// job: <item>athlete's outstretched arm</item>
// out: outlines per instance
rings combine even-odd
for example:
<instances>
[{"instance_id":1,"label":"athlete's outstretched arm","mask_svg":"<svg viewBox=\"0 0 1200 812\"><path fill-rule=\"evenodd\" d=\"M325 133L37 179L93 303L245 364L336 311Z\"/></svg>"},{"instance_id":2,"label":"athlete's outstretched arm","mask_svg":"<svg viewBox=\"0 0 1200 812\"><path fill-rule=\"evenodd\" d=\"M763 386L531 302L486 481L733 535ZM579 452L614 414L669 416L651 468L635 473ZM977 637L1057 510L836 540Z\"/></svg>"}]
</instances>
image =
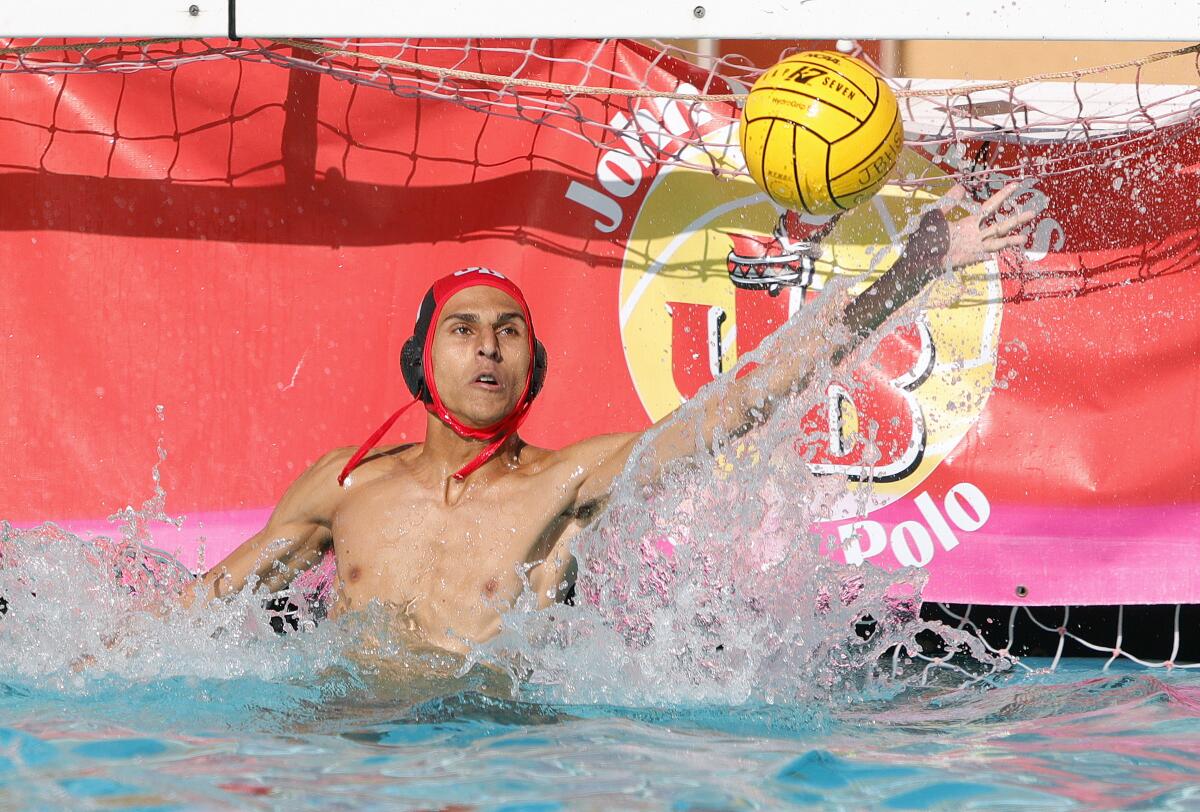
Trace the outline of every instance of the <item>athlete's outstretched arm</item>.
<instances>
[{"instance_id":1,"label":"athlete's outstretched arm","mask_svg":"<svg viewBox=\"0 0 1200 812\"><path fill-rule=\"evenodd\" d=\"M966 190L958 185L920 219L898 260L874 284L845 307L843 321L848 331L833 343L804 341L806 326L798 322L785 327L780 339L793 349L770 365L761 365L730 384L719 401L706 403L705 436L711 437L717 429L735 436L765 422L779 403L806 390L819 364L826 361L836 366L863 344L890 316L900 310L942 274L983 261L994 252L1023 245L1028 236L1021 230L1036 214L1026 210L1000 219L996 216L1020 186L1011 182L981 205L970 203L976 210L955 222L948 221L945 213L966 202ZM664 438L670 448L672 439Z\"/></svg>"},{"instance_id":2,"label":"athlete's outstretched arm","mask_svg":"<svg viewBox=\"0 0 1200 812\"><path fill-rule=\"evenodd\" d=\"M771 365L762 365L728 384L719 398L710 397L704 403L703 436L710 439L717 431L736 436L766 421L779 403L806 390L820 362L840 363L888 319L946 271L978 263L1000 249L1022 246L1028 237L1019 230L1034 218L1034 212L1022 212L1001 219L996 216L1019 186L1009 184L967 217L951 223L945 213L965 201L966 191L958 185L936 207L923 216L906 244L901 257L876 283L846 306L843 320L849 331L841 341L832 345L803 340L807 325L796 323L787 326L779 340L790 343L793 351ZM624 466L641 433L595 438L580 445L580 450L594 466L580 488L579 503L602 498ZM677 421L672 413L659 422L661 430L651 443L658 465L696 451L696 426Z\"/></svg>"},{"instance_id":3,"label":"athlete's outstretched arm","mask_svg":"<svg viewBox=\"0 0 1200 812\"><path fill-rule=\"evenodd\" d=\"M851 333L851 343L833 359L835 363L855 349L893 314L910 301L947 270L960 268L985 260L989 255L1009 247L1021 247L1028 237L1019 230L1036 216L1033 211L1024 211L1002 219L996 219L1000 210L1020 186L1011 182L979 206L973 214L954 223L948 221L945 214L964 203L966 190L958 184L939 202L939 207L923 216L900 258L877 282L848 304L845 310L845 322Z\"/></svg>"},{"instance_id":4,"label":"athlete's outstretched arm","mask_svg":"<svg viewBox=\"0 0 1200 812\"><path fill-rule=\"evenodd\" d=\"M198 596L204 601L240 592L251 579L273 592L284 588L301 572L317 563L332 542L331 519L342 490L336 483L336 476L349 457L350 449L340 449L326 454L295 480L278 503L265 527L202 576ZM190 605L197 593L189 590L183 598Z\"/></svg>"}]
</instances>

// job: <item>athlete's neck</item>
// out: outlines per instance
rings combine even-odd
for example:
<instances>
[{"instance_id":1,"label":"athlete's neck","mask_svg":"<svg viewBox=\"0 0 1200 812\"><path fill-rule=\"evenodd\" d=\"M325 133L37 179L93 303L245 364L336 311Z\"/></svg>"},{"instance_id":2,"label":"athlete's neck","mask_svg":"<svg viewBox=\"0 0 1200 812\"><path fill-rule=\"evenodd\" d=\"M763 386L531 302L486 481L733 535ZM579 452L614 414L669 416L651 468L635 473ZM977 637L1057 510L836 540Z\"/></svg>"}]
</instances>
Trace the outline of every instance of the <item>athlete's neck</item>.
<instances>
[{"instance_id":1,"label":"athlete's neck","mask_svg":"<svg viewBox=\"0 0 1200 812\"><path fill-rule=\"evenodd\" d=\"M463 438L433 414L427 414L426 436L420 455L422 462L436 472L441 479L448 479L477 457L488 445L490 441ZM513 434L490 460L480 468L479 472L490 470L497 466L502 466L514 459L523 443L517 435Z\"/></svg>"}]
</instances>

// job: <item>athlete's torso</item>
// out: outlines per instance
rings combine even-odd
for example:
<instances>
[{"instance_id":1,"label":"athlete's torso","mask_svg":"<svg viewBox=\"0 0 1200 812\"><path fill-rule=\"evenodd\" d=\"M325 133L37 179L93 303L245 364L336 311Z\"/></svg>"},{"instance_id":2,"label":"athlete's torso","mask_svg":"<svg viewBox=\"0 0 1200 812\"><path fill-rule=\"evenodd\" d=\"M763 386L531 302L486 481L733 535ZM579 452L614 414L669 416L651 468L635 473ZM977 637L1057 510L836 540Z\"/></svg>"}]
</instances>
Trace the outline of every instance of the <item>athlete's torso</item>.
<instances>
[{"instance_id":1,"label":"athlete's torso","mask_svg":"<svg viewBox=\"0 0 1200 812\"><path fill-rule=\"evenodd\" d=\"M334 513L331 527L339 580L338 612L364 609L374 599L397 608L408 629L429 645L463 651L464 640L477 641L491 637L499 627L501 611L508 608L524 588L523 575L537 592L540 606L553 602L570 563L564 542L579 529L571 512L577 487L567 466L556 464L554 453L526 446L521 452L519 465L496 461L464 483L441 483L426 475L419 461L419 446L390 450L360 467L346 495Z\"/></svg>"}]
</instances>

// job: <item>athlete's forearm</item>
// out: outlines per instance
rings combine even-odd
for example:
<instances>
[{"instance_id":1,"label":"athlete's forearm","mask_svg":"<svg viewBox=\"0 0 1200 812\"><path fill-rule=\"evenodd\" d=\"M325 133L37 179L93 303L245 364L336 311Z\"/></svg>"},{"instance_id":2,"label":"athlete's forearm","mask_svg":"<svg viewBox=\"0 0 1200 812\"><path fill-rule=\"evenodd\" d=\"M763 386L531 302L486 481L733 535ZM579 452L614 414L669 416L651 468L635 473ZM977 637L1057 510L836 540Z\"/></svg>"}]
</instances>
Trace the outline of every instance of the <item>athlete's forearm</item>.
<instances>
[{"instance_id":1,"label":"athlete's forearm","mask_svg":"<svg viewBox=\"0 0 1200 812\"><path fill-rule=\"evenodd\" d=\"M950 237L949 225L942 211L934 208L922 217L899 258L874 284L845 307L843 321L847 331L839 335L824 335L825 342L809 340L802 334L810 327L800 321L789 325L779 340L796 349L769 365L759 366L731 386L731 398L710 413L710 418L732 436L739 436L767 420L779 404L809 388L819 361L827 358L832 366L837 366L866 340L894 313L908 303L944 272Z\"/></svg>"},{"instance_id":2,"label":"athlete's forearm","mask_svg":"<svg viewBox=\"0 0 1200 812\"><path fill-rule=\"evenodd\" d=\"M833 361L835 365L878 329L890 316L909 302L946 271L945 261L950 246L950 230L948 221L940 209L934 208L925 214L905 246L901 256L873 285L849 303L845 309L845 323L850 331L850 340L834 354Z\"/></svg>"},{"instance_id":3,"label":"athlete's forearm","mask_svg":"<svg viewBox=\"0 0 1200 812\"><path fill-rule=\"evenodd\" d=\"M719 395L712 390L701 405L700 429L702 437L697 438L696 419L684 420L676 413L664 419L650 442L652 463L648 471L657 471L668 461L694 454L703 446L710 448L721 436L737 438L767 421L779 406L808 390L822 361L840 364L893 314L943 272L949 237L948 223L940 210L933 210L922 218L899 259L870 289L846 306L841 319L846 328L817 336L806 335L813 327L802 320L788 325L777 339L791 349L769 364L762 364L729 383ZM636 446L636 438L623 447L622 463Z\"/></svg>"},{"instance_id":4,"label":"athlete's forearm","mask_svg":"<svg viewBox=\"0 0 1200 812\"><path fill-rule=\"evenodd\" d=\"M184 601L189 605L198 597L203 603L241 592L251 582L269 592L275 592L285 588L302 572L321 561L331 537L325 528L315 527L306 532L289 535L264 531L251 539L203 575L194 589L185 591Z\"/></svg>"},{"instance_id":5,"label":"athlete's forearm","mask_svg":"<svg viewBox=\"0 0 1200 812\"><path fill-rule=\"evenodd\" d=\"M180 597L182 602L185 606L190 607L198 601L203 605L221 597L236 593L245 585L246 577L238 577L225 566L219 563L199 577L182 592Z\"/></svg>"}]
</instances>

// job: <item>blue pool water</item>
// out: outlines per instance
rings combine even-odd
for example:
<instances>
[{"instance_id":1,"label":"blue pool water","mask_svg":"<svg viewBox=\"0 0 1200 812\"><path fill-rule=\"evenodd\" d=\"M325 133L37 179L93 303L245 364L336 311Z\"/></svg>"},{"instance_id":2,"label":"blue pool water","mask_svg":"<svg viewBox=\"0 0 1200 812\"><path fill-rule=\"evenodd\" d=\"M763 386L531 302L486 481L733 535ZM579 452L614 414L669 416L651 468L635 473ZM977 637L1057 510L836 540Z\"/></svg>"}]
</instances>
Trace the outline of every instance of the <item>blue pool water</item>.
<instances>
[{"instance_id":1,"label":"blue pool water","mask_svg":"<svg viewBox=\"0 0 1200 812\"><path fill-rule=\"evenodd\" d=\"M1124 670L1100 674L1095 661L1076 661L1051 674L1012 676L969 688L909 688L892 697L797 704L654 708L561 705L490 696L492 679L475 674L408 685L368 685L344 673L293 680L175 678L138 682L109 678L84 679L52 689L15 678L0 682L0 805L6 808L137 809L478 809L499 810L616 809L728 810L799 807L909 809L1060 809L1118 807L1195 809L1200 802L1200 679L1189 673Z\"/></svg>"}]
</instances>

